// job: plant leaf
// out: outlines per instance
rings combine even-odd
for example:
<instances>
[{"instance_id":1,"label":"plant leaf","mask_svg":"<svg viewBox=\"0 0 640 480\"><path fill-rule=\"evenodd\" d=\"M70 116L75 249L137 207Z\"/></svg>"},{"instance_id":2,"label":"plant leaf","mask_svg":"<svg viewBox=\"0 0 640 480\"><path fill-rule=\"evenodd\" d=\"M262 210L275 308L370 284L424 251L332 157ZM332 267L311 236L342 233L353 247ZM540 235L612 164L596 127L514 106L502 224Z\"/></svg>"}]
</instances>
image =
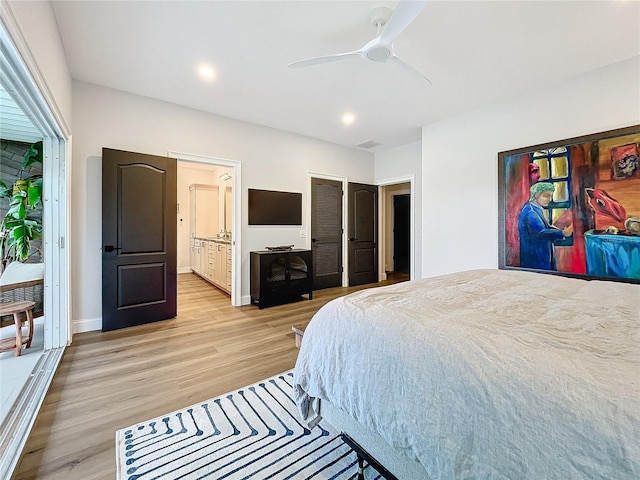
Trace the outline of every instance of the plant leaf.
<instances>
[{"instance_id":1,"label":"plant leaf","mask_svg":"<svg viewBox=\"0 0 640 480\"><path fill-rule=\"evenodd\" d=\"M24 219L26 216L26 209L23 201L18 203L14 204L12 202L6 216L10 216L16 219Z\"/></svg>"},{"instance_id":2,"label":"plant leaf","mask_svg":"<svg viewBox=\"0 0 640 480\"><path fill-rule=\"evenodd\" d=\"M13 229L13 238L16 242L21 240L25 235L25 231L24 226L19 226Z\"/></svg>"},{"instance_id":3,"label":"plant leaf","mask_svg":"<svg viewBox=\"0 0 640 480\"><path fill-rule=\"evenodd\" d=\"M25 261L29 256L30 242L26 240L26 237L24 237L20 240L16 242L16 254L19 260Z\"/></svg>"},{"instance_id":4,"label":"plant leaf","mask_svg":"<svg viewBox=\"0 0 640 480\"><path fill-rule=\"evenodd\" d=\"M18 210L19 212L19 207L20 203L12 203L7 213L7 216L11 216L12 217L17 218Z\"/></svg>"},{"instance_id":5,"label":"plant leaf","mask_svg":"<svg viewBox=\"0 0 640 480\"><path fill-rule=\"evenodd\" d=\"M25 154L22 166L22 169L25 169L36 163L43 163L43 142L39 141L31 145L28 152Z\"/></svg>"},{"instance_id":6,"label":"plant leaf","mask_svg":"<svg viewBox=\"0 0 640 480\"><path fill-rule=\"evenodd\" d=\"M20 202L23 202L24 198L26 198L27 192L23 191L20 191L14 194L13 194L11 199L10 204L16 204Z\"/></svg>"},{"instance_id":7,"label":"plant leaf","mask_svg":"<svg viewBox=\"0 0 640 480\"><path fill-rule=\"evenodd\" d=\"M42 189L41 191L41 186L37 186L36 182L30 182L27 192L28 196L27 197L27 202L29 206L33 209L40 203L41 199Z\"/></svg>"},{"instance_id":8,"label":"plant leaf","mask_svg":"<svg viewBox=\"0 0 640 480\"><path fill-rule=\"evenodd\" d=\"M8 187L7 186L4 182L0 180L0 198L3 198L10 197L12 193L12 188Z\"/></svg>"},{"instance_id":9,"label":"plant leaf","mask_svg":"<svg viewBox=\"0 0 640 480\"><path fill-rule=\"evenodd\" d=\"M31 249L31 241L42 237L41 211L37 208L42 202L42 176L37 176L21 181L20 189L13 193L13 188L6 188L6 184L0 181L0 196L9 197L9 209L0 223L3 233L0 247L4 257L23 261L30 257ZM26 167L38 161L38 151L35 155L31 150L31 155L24 165ZM32 150L38 150L38 145L34 144ZM27 214L32 212L33 218Z\"/></svg>"},{"instance_id":10,"label":"plant leaf","mask_svg":"<svg viewBox=\"0 0 640 480\"><path fill-rule=\"evenodd\" d=\"M10 230L22 224L24 220L20 219L15 219L11 217L6 217L4 220L3 224L6 229L6 230Z\"/></svg>"}]
</instances>

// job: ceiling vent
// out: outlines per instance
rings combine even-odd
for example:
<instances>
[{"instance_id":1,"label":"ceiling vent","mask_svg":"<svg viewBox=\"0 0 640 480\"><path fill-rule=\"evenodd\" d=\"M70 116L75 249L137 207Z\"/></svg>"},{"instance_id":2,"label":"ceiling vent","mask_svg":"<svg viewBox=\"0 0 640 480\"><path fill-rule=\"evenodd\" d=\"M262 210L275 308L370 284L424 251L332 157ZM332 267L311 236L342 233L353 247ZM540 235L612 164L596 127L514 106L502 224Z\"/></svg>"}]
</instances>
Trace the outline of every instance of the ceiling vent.
<instances>
[{"instance_id":1,"label":"ceiling vent","mask_svg":"<svg viewBox=\"0 0 640 480\"><path fill-rule=\"evenodd\" d=\"M364 148L368 149L376 147L381 145L381 143L372 140L368 140L356 145L357 147Z\"/></svg>"}]
</instances>

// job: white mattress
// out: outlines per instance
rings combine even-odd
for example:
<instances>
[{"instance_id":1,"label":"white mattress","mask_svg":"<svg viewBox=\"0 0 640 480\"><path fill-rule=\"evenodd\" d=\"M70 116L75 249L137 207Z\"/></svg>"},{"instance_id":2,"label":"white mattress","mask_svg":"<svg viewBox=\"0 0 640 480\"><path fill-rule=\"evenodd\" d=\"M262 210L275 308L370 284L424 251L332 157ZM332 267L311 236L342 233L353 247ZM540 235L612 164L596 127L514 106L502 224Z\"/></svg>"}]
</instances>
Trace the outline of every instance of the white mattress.
<instances>
[{"instance_id":1,"label":"white mattress","mask_svg":"<svg viewBox=\"0 0 640 480\"><path fill-rule=\"evenodd\" d=\"M582 280L517 271L478 270L361 291L328 303L314 317L306 329L294 375L294 391L302 416L312 426L319 418L320 401L325 398L422 465L432 479L636 479L640 477L640 285Z\"/></svg>"}]
</instances>

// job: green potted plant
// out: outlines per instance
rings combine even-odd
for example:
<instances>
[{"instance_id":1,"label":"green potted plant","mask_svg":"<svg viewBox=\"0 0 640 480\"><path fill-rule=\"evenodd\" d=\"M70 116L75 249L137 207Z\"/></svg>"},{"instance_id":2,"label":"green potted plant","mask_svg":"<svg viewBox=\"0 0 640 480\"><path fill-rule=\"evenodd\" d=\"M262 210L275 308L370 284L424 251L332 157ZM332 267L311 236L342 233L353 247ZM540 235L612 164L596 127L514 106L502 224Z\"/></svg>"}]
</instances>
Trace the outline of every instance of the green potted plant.
<instances>
[{"instance_id":1,"label":"green potted plant","mask_svg":"<svg viewBox=\"0 0 640 480\"><path fill-rule=\"evenodd\" d=\"M0 255L3 265L13 260L25 261L32 255L31 248L32 241L42 237L42 225L40 217L37 213L42 200L42 176L38 175L23 179L22 176L24 171L33 165L42 161L42 141L31 145L29 151L25 154L20 173L20 178L10 187L0 180L0 197L9 197L9 208L0 225Z\"/></svg>"}]
</instances>

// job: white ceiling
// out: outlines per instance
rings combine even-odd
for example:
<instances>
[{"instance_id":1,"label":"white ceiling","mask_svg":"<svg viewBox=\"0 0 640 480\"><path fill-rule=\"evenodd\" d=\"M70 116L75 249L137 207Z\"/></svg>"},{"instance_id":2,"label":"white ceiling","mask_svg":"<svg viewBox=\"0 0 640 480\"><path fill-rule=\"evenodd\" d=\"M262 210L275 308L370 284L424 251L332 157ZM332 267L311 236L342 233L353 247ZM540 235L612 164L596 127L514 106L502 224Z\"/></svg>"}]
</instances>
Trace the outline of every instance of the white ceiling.
<instances>
[{"instance_id":1,"label":"white ceiling","mask_svg":"<svg viewBox=\"0 0 640 480\"><path fill-rule=\"evenodd\" d=\"M636 0L584 1L450 1L429 1L420 15L395 42L395 53L431 79L432 87L391 63L376 63L355 59L297 69L288 69L287 64L306 58L358 49L377 34L369 19L372 8L383 5L394 9L395 1L127 1L52 1L72 78L352 147L370 139L383 145L369 151L377 151L419 140L421 126L483 105L546 86L640 54L640 2ZM204 83L195 72L200 61L211 64L217 72L216 81ZM342 126L340 117L346 110L354 113L357 121L349 128Z\"/></svg>"}]
</instances>

